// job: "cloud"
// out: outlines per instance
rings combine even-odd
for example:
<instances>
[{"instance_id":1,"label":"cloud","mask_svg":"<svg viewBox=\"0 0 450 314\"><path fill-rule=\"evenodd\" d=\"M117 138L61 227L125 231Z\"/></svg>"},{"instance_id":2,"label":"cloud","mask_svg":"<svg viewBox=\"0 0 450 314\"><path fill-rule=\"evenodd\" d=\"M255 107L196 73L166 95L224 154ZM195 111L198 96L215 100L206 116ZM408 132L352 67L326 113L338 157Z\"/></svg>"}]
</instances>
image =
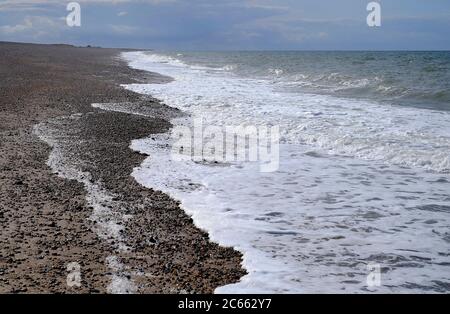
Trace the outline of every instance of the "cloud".
<instances>
[{"instance_id":1,"label":"cloud","mask_svg":"<svg viewBox=\"0 0 450 314\"><path fill-rule=\"evenodd\" d=\"M127 25L121 25L111 24L109 26L114 33L121 35L130 35L140 31L140 29L141 28Z\"/></svg>"},{"instance_id":2,"label":"cloud","mask_svg":"<svg viewBox=\"0 0 450 314\"><path fill-rule=\"evenodd\" d=\"M38 35L42 42L65 42L83 45L88 44L112 46L142 47L160 49L208 49L213 50L232 49L401 49L405 47L419 49L448 48L450 44L446 30L450 24L448 17L450 6L449 0L436 0L432 3L408 5L409 1L403 0L385 3L383 9L383 27L377 31L366 26L366 5L359 0L346 0L338 3L332 0L319 1L313 0L63 0L0 0L0 39L16 41L32 40ZM80 2L82 9L82 27L70 28L59 17L67 15L66 6L70 1ZM34 14L41 17L31 18Z\"/></svg>"},{"instance_id":3,"label":"cloud","mask_svg":"<svg viewBox=\"0 0 450 314\"><path fill-rule=\"evenodd\" d=\"M132 2L136 3L159 4L166 3L177 2L177 0L73 0L73 2L84 3L98 4L99 3L113 4L126 3L132 3ZM16 6L27 5L59 4L64 5L72 1L66 1L62 2L61 0L4 0L0 3L0 7L18 5Z\"/></svg>"},{"instance_id":4,"label":"cloud","mask_svg":"<svg viewBox=\"0 0 450 314\"><path fill-rule=\"evenodd\" d=\"M0 26L0 33L2 34L9 35L26 31L30 30L33 26L33 24L30 17L27 18L26 17L22 24L12 25L8 25Z\"/></svg>"},{"instance_id":5,"label":"cloud","mask_svg":"<svg viewBox=\"0 0 450 314\"><path fill-rule=\"evenodd\" d=\"M0 34L6 37L17 38L29 38L36 39L41 38L50 34L55 34L59 32L62 28L63 23L61 23L60 18L56 19L50 18L46 16L26 16L23 21L18 24L14 25L6 25L0 26Z\"/></svg>"}]
</instances>

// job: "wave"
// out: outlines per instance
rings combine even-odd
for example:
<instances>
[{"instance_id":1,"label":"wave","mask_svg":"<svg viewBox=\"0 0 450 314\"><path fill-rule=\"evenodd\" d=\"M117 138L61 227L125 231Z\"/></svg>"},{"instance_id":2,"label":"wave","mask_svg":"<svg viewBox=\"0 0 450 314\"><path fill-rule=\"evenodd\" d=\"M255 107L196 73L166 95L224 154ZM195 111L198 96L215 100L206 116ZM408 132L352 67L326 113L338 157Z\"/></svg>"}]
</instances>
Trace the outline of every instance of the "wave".
<instances>
[{"instance_id":1,"label":"wave","mask_svg":"<svg viewBox=\"0 0 450 314\"><path fill-rule=\"evenodd\" d=\"M241 60L234 54L232 59L221 54L203 55L197 59L195 54L184 53L168 54L147 53L148 62L158 63L187 68L194 70L214 72L218 71L229 72L244 77L270 80L280 88L288 91L299 92L308 92L371 100L396 104L443 110L450 110L450 90L445 70L449 65L437 62L436 57L424 56L396 56L392 59L382 55L376 57L372 55L362 56L349 55L347 61L338 58L332 62L328 58L314 60L317 65L313 67L309 65L299 66L299 61L305 55L299 55L299 59L285 60L293 64L283 65L276 53L272 59L267 56L263 57L264 62L258 63L258 57L251 55ZM413 72L409 74L402 68L411 68ZM398 68L397 73L389 68ZM393 64L391 59L395 60L399 59ZM387 69L384 72L378 68Z\"/></svg>"},{"instance_id":2,"label":"wave","mask_svg":"<svg viewBox=\"0 0 450 314\"><path fill-rule=\"evenodd\" d=\"M262 174L254 162L218 166L171 158L171 138L169 134L133 141L131 148L149 156L133 173L133 177L144 186L163 191L180 201L184 210L191 215L197 226L208 231L212 240L243 252L243 265L249 272L239 283L216 289L220 293L243 293L386 292L443 291L436 282L442 280L443 273L448 273L445 252L448 246L448 173L450 169L450 114L438 111L382 105L377 102L312 93L279 91L276 86L284 84L264 67L260 70L269 76L265 79L239 76L222 71L194 70L189 66L175 66L165 63L146 63L146 55L129 53L123 55L132 67L160 73L175 79L166 85L136 84L126 85L127 89L152 96L195 117L202 116L209 125L271 124L280 126L282 139L280 147L280 170L274 173ZM382 287L367 288L367 265L374 263L384 267ZM326 75L322 80L343 80L339 75ZM175 119L171 122L176 126L183 122Z\"/></svg>"},{"instance_id":3,"label":"wave","mask_svg":"<svg viewBox=\"0 0 450 314\"><path fill-rule=\"evenodd\" d=\"M134 91L149 94L161 99L167 104L187 111L194 115L208 116L212 124L222 124L224 119L233 125L243 123L263 124L268 122L279 125L282 129L282 141L287 143L306 144L326 149L331 153L351 156L371 160L377 160L409 167L416 167L444 173L450 172L450 114L438 111L382 105L375 102L316 94L300 93L279 93L271 81L232 77L218 73L194 72L189 65L168 64L164 58L139 54L126 54L125 57L136 67L147 68L146 62L151 59L151 67L157 72L174 77L176 81L165 85L156 85L134 84L127 87ZM366 80L355 82L345 77L334 73L329 75L324 75L314 81L335 81L348 88L370 84ZM397 89L385 88L383 93L400 93ZM373 78L377 83L382 81L378 78ZM304 80L310 83L311 77Z\"/></svg>"}]
</instances>

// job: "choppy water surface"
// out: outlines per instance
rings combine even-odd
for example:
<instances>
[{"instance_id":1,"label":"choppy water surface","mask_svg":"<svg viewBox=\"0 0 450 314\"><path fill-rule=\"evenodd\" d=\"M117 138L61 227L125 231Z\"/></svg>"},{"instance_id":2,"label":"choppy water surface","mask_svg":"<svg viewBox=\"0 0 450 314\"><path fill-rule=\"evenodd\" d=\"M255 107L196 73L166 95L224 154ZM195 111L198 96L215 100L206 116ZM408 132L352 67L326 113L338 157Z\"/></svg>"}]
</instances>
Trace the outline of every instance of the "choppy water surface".
<instances>
[{"instance_id":1,"label":"choppy water surface","mask_svg":"<svg viewBox=\"0 0 450 314\"><path fill-rule=\"evenodd\" d=\"M445 52L391 53L323 52L168 53L131 52L123 55L132 67L160 73L175 79L169 84L131 84L128 89L153 96L196 117L202 116L208 125L279 125L281 130L280 169L272 173L260 173L258 163L238 163L219 165L173 160L170 149L171 140L168 134L134 141L131 147L150 156L133 174L138 181L146 186L162 190L179 199L198 225L209 232L213 240L236 247L244 253L244 265L250 272L240 283L219 288L218 292L440 292L450 291L450 85L450 54ZM378 264L381 268L381 287L367 286L368 264ZM173 119L175 125L183 123L182 119Z\"/></svg>"}]
</instances>

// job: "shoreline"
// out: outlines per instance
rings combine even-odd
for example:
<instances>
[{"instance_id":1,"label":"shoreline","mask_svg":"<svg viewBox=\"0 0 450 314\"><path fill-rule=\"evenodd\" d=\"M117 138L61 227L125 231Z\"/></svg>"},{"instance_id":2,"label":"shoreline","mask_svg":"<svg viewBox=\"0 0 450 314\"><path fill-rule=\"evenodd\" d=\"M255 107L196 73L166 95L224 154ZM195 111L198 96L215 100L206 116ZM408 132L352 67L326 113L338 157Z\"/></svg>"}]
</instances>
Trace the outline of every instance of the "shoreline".
<instances>
[{"instance_id":1,"label":"shoreline","mask_svg":"<svg viewBox=\"0 0 450 314\"><path fill-rule=\"evenodd\" d=\"M191 119L173 119L174 130L190 128L184 136L187 142L166 134L133 142L132 148L151 156L133 174L137 181L148 187L156 187L181 202L182 206L193 218L197 226L207 231L212 239L221 245L235 247L244 254L243 265L250 273L238 283L216 289L220 293L317 293L426 292L443 292L447 290L440 274L446 272L445 246L447 217L448 183L439 173L432 173L413 165L397 164L391 154L398 152L400 157L410 154L404 161L425 160L436 166L442 149L425 155L421 141L403 141L403 134L417 135L422 125L420 119L426 117L437 124L419 137L436 144L441 143L436 136L441 134L449 120L432 112L420 111L420 117L414 109L403 109L329 96L305 94L301 91L283 93L278 81L256 80L240 74L259 64L259 73L276 63L278 54L265 53L251 62L248 55L236 60L235 55L224 52L212 57L203 51L187 55L161 52L131 52L122 54L132 68L157 72L175 78L170 84L129 84L126 89L161 99L165 104L188 113ZM211 148L214 141L192 141L192 134L196 134L195 117L203 117L208 125L197 132L199 139L212 137L206 127L213 125L216 139L220 126L246 124L254 127L266 123L279 124L285 139L279 149L280 171L262 175L256 163L245 162L219 167L197 159L171 158L178 153L172 148L182 145L181 155L196 156ZM367 285L368 266L375 264L384 266L383 283L378 288ZM224 65L239 61L240 71L224 71ZM351 154L352 150L362 147L365 155ZM415 276L416 280L406 281L405 271ZM385 159L374 158L373 152L381 151ZM300 63L305 56L299 54L295 60ZM336 152L344 142L344 152ZM419 239L415 237L418 232L424 235ZM331 125L340 126L332 132Z\"/></svg>"},{"instance_id":2,"label":"shoreline","mask_svg":"<svg viewBox=\"0 0 450 314\"><path fill-rule=\"evenodd\" d=\"M0 43L2 87L1 114L1 191L2 200L0 216L1 232L0 293L31 292L83 293L126 292L149 293L212 293L217 287L236 282L246 273L241 266L241 254L231 248L224 248L210 242L207 234L195 227L191 219L180 208L178 203L162 193L143 188L131 176L131 171L146 158L128 148L131 140L168 130L171 124L163 119L106 111L91 107L92 103L129 103L157 107L161 111L172 110L153 99L126 90L118 85L135 82L145 82L166 79L156 74L132 69L118 58L119 49L82 48L60 45L36 45ZM66 280L68 274L67 265L72 262L80 263L82 287L68 287ZM53 150L31 133L34 125L44 126L47 131L52 129ZM85 193L89 183L101 187L104 198ZM61 163L47 163L47 158L57 145ZM67 167L78 173L89 173L83 180L66 175ZM105 227L112 227L109 234L100 232Z\"/></svg>"}]
</instances>

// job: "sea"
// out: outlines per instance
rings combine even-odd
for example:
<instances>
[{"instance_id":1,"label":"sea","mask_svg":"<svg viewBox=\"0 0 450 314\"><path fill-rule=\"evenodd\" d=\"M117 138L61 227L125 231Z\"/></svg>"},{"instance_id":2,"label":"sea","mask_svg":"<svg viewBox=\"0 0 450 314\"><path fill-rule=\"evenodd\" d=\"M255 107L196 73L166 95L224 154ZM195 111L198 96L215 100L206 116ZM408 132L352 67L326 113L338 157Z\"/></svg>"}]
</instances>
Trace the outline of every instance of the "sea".
<instances>
[{"instance_id":1,"label":"sea","mask_svg":"<svg viewBox=\"0 0 450 314\"><path fill-rule=\"evenodd\" d=\"M163 191L179 201L198 227L208 232L212 241L234 248L243 253L243 266L249 273L237 283L217 288L216 293L431 293L450 291L450 52L231 52L138 51L123 53L121 57L133 68L154 72L172 78L164 83L123 85L129 90L154 97L168 106L179 109L185 115L171 119L174 128L190 125L189 121L200 118L204 126L275 126L279 128L277 170L263 172L258 162L247 160L232 162L202 162L194 158L176 158L173 150L174 136L170 132L134 140L129 147L149 156L132 174L139 183L149 188ZM113 110L124 111L123 106L117 105Z\"/></svg>"}]
</instances>

